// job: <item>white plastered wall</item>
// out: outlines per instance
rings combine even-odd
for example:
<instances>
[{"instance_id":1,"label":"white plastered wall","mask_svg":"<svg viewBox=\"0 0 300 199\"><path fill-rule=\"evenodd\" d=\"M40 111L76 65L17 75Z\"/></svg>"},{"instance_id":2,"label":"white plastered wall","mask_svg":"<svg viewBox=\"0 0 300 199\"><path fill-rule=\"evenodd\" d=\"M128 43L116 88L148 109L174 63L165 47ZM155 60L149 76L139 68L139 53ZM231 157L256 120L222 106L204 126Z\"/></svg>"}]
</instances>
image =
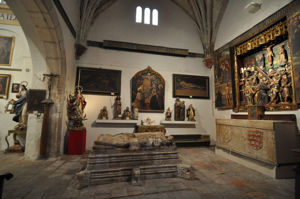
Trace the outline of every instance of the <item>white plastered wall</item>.
<instances>
[{"instance_id":1,"label":"white plastered wall","mask_svg":"<svg viewBox=\"0 0 300 199\"><path fill-rule=\"evenodd\" d=\"M21 71L0 70L0 74L11 74L11 81L10 83L8 99L0 98L0 127L1 125L0 132L0 151L5 150L7 146L5 141L5 137L9 130L13 129L17 123L12 121L14 115L12 114L5 113L5 106L10 99L16 99L15 97L16 93L11 93L11 87L12 83L20 83L23 81L28 81L28 88L31 88L32 84L32 79L33 75L32 70L32 63L31 56L27 41L21 26L6 25L0 24L0 35L7 36L15 36L15 43L13 51L12 62L11 66L0 66L2 68L11 68L21 69ZM9 138L10 145L13 145L13 140L11 135Z\"/></svg>"},{"instance_id":2,"label":"white plastered wall","mask_svg":"<svg viewBox=\"0 0 300 199\"><path fill-rule=\"evenodd\" d=\"M188 49L192 52L202 53L201 43L195 26L192 21L183 11L170 1L148 0L143 1L131 0L118 1L99 16L92 27L88 37L89 40L99 41L106 40L112 40L154 45ZM165 108L169 107L173 110L174 103L175 99L172 95L172 74L185 74L206 76L210 76L210 88L212 88L211 70L205 67L201 58L191 58L157 55L111 50L89 47L86 53L77 62L77 66L88 67L97 67L109 69L122 70L121 90L122 111L131 104L130 99L130 80L137 72L144 69L149 65L154 70L160 73L165 79ZM124 132L133 132L134 126L127 127L116 125L103 126L95 123L101 108L108 106L109 117L111 120L114 100L114 97L110 96L96 95L85 95L87 103L85 110L88 120L84 122L87 129L87 149L91 149L94 140L102 133L114 134ZM215 139L215 130L213 114L212 101L203 99L181 99L186 102L186 106L192 103L196 110L196 118L197 122L195 126L191 128L186 127L172 128L167 127L167 134L210 134L213 142ZM159 12L159 27L135 23L135 10L137 5L141 5L144 9L148 5L151 9L157 8ZM164 113L139 113L138 125L141 120L150 117L157 125L165 117Z\"/></svg>"}]
</instances>

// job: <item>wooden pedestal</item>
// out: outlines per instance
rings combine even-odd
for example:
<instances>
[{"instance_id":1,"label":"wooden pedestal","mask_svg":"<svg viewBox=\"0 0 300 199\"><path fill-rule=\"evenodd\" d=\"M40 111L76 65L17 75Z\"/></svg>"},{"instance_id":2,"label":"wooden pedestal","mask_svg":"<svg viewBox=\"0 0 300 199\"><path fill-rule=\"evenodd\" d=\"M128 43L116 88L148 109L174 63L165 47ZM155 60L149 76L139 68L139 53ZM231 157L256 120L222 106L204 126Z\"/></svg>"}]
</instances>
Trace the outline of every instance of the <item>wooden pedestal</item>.
<instances>
[{"instance_id":1,"label":"wooden pedestal","mask_svg":"<svg viewBox=\"0 0 300 199\"><path fill-rule=\"evenodd\" d=\"M84 153L85 152L86 142L86 129L77 130L75 129L71 129L69 130L68 145L68 155L80 155Z\"/></svg>"},{"instance_id":2,"label":"wooden pedestal","mask_svg":"<svg viewBox=\"0 0 300 199\"><path fill-rule=\"evenodd\" d=\"M265 108L264 106L249 105L247 106L248 114L248 120L259 120L263 119Z\"/></svg>"}]
</instances>

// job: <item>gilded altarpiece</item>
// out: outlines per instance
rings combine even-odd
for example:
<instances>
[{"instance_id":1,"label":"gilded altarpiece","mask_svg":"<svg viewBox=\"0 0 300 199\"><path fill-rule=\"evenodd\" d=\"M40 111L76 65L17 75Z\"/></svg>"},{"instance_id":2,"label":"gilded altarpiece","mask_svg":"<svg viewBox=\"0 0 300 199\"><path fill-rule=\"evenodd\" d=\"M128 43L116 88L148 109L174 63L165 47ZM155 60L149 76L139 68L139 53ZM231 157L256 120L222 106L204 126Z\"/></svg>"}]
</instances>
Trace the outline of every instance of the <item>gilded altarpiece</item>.
<instances>
[{"instance_id":1,"label":"gilded altarpiece","mask_svg":"<svg viewBox=\"0 0 300 199\"><path fill-rule=\"evenodd\" d=\"M236 106L235 111L246 111L248 105L265 106L266 111L293 110L297 109L295 98L294 85L293 66L291 58L290 47L288 40L288 21L284 18L276 23L244 42L234 47L235 84L236 94Z\"/></svg>"}]
</instances>

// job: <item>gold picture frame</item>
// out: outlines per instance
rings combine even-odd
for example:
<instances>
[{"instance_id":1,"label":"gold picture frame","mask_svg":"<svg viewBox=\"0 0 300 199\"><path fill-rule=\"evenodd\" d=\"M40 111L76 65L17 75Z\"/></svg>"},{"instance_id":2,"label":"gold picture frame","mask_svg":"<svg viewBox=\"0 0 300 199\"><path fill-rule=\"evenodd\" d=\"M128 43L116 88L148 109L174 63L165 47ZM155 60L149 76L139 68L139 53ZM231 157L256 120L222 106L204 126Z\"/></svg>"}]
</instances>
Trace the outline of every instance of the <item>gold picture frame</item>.
<instances>
[{"instance_id":1,"label":"gold picture frame","mask_svg":"<svg viewBox=\"0 0 300 199\"><path fill-rule=\"evenodd\" d=\"M14 113L14 104L15 100L13 99L12 99L6 104L5 108L5 112L12 114Z\"/></svg>"},{"instance_id":2,"label":"gold picture frame","mask_svg":"<svg viewBox=\"0 0 300 199\"><path fill-rule=\"evenodd\" d=\"M9 88L10 84L11 76L10 74L0 74L0 98L6 98L6 99L8 98Z\"/></svg>"},{"instance_id":3,"label":"gold picture frame","mask_svg":"<svg viewBox=\"0 0 300 199\"><path fill-rule=\"evenodd\" d=\"M6 36L0 35L0 66L11 66L12 61L12 57L14 48L15 38L14 36Z\"/></svg>"}]
</instances>

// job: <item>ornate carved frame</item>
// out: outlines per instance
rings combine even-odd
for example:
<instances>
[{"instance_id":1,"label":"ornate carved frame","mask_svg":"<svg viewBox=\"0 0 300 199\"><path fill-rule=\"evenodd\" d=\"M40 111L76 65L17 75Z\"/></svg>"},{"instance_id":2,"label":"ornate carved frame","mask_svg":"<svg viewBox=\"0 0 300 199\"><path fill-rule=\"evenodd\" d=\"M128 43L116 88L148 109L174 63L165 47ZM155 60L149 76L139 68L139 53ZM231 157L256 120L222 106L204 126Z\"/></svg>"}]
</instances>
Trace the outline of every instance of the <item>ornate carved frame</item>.
<instances>
[{"instance_id":1,"label":"ornate carved frame","mask_svg":"<svg viewBox=\"0 0 300 199\"><path fill-rule=\"evenodd\" d=\"M136 95L135 93L137 93L139 87L138 86L135 81L139 78L146 74L155 78L156 78L156 80L160 81L163 86L162 91L163 96L162 97L163 102L162 108L158 110L150 109L139 108L139 112L148 112L159 113L163 113L164 111L164 107L165 89L165 81L163 77L157 72L153 70L149 65L147 68L138 72L132 77L131 82L131 101L133 106ZM150 83L152 84L152 82ZM152 86L154 85L150 85Z\"/></svg>"}]
</instances>

